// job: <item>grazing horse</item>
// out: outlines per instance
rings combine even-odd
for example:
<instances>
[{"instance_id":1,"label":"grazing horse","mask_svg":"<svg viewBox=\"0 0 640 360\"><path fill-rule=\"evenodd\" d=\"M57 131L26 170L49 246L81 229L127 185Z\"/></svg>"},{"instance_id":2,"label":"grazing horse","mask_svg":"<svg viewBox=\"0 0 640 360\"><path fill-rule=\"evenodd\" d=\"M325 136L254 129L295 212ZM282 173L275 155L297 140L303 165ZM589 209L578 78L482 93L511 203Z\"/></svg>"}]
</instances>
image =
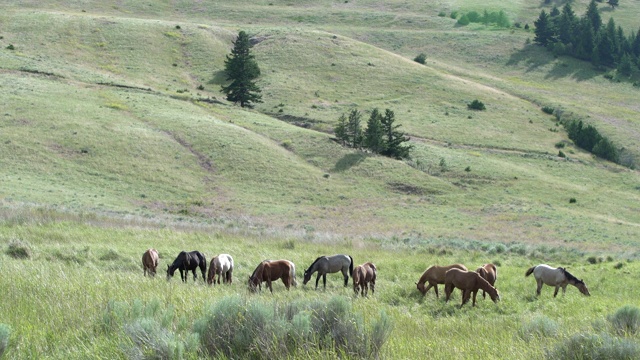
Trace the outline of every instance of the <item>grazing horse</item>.
<instances>
[{"instance_id":1,"label":"grazing horse","mask_svg":"<svg viewBox=\"0 0 640 360\"><path fill-rule=\"evenodd\" d=\"M493 286L495 286L495 283L497 279L497 269L495 265L490 263L486 264L485 264L475 270L479 274ZM483 299L486 298L486 294L484 289L482 293Z\"/></svg>"},{"instance_id":2,"label":"grazing horse","mask_svg":"<svg viewBox=\"0 0 640 360\"><path fill-rule=\"evenodd\" d=\"M187 282L188 271L192 271L195 282L197 277L196 270L199 267L202 273L203 280L207 281L205 275L207 265L205 255L198 251L193 251L189 252L181 251L172 264L168 265L167 274L167 280L173 277L175 270L179 269L182 281Z\"/></svg>"},{"instance_id":3,"label":"grazing horse","mask_svg":"<svg viewBox=\"0 0 640 360\"><path fill-rule=\"evenodd\" d=\"M353 289L356 295L357 295L360 290L360 296L367 296L369 286L371 287L372 295L375 291L375 283L377 275L377 268L372 262L368 262L358 266L354 269L352 273L353 283Z\"/></svg>"},{"instance_id":4,"label":"grazing horse","mask_svg":"<svg viewBox=\"0 0 640 360\"><path fill-rule=\"evenodd\" d=\"M266 281L270 291L273 292L272 285L272 281L281 279L288 291L292 285L296 287L295 274L295 267L292 261L286 260L263 260L256 268L253 273L249 278L248 285L250 291L255 292L259 288L261 291L261 283Z\"/></svg>"},{"instance_id":5,"label":"grazing horse","mask_svg":"<svg viewBox=\"0 0 640 360\"><path fill-rule=\"evenodd\" d=\"M454 268L446 272L445 277L445 288L446 302L448 302L451 294L455 287L463 292L461 308L469 299L471 294L473 294L473 306L475 306L477 293L480 289L488 293L494 302L500 301L500 297L497 289L493 286L479 274L475 272L462 270Z\"/></svg>"},{"instance_id":6,"label":"grazing horse","mask_svg":"<svg viewBox=\"0 0 640 360\"><path fill-rule=\"evenodd\" d=\"M564 296L566 290L566 286L570 284L578 288L581 293L587 296L590 296L589 290L584 282L571 274L563 267L553 268L545 264L539 264L541 265L534 266L528 269L525 276L529 276L533 273L537 283L537 288L536 293L539 297L541 293L542 284L546 284L550 286L555 286L554 297L557 295L559 288L562 288Z\"/></svg>"},{"instance_id":7,"label":"grazing horse","mask_svg":"<svg viewBox=\"0 0 640 360\"><path fill-rule=\"evenodd\" d=\"M349 275L353 273L353 261L352 256L340 254L341 255L323 256L317 258L304 273L303 285L306 285L314 272L317 272L316 284L315 288L317 289L320 278L322 275L324 288L326 289L326 273L334 273L341 271L344 278L344 287L348 286Z\"/></svg>"},{"instance_id":8,"label":"grazing horse","mask_svg":"<svg viewBox=\"0 0 640 360\"><path fill-rule=\"evenodd\" d=\"M207 283L210 285L216 283L215 278L217 274L217 282L219 285L221 276L223 283L232 284L232 274L234 266L233 258L228 254L220 254L212 259L210 263L207 279Z\"/></svg>"},{"instance_id":9,"label":"grazing horse","mask_svg":"<svg viewBox=\"0 0 640 360\"><path fill-rule=\"evenodd\" d=\"M443 266L434 265L428 268L422 275L419 280L416 284L418 290L422 293L423 297L432 286L435 291L436 297L439 298L438 289L437 284L445 284L445 273L449 270L455 268L466 271L467 269L464 265L460 264L451 264L453 265ZM430 284L425 287L426 281Z\"/></svg>"},{"instance_id":10,"label":"grazing horse","mask_svg":"<svg viewBox=\"0 0 640 360\"><path fill-rule=\"evenodd\" d=\"M149 271L150 276L155 276L156 273L156 269L158 265L159 258L158 251L152 248L150 248L143 253L142 257L142 261L144 272L145 277Z\"/></svg>"}]
</instances>

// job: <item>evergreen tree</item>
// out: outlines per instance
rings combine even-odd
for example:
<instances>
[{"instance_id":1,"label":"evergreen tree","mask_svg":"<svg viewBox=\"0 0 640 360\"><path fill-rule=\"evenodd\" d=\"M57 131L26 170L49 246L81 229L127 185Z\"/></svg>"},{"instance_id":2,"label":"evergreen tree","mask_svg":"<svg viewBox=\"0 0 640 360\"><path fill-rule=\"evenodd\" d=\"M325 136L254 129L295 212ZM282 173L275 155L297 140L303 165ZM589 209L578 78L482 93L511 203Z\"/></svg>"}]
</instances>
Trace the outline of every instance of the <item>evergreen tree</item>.
<instances>
[{"instance_id":1,"label":"evergreen tree","mask_svg":"<svg viewBox=\"0 0 640 360\"><path fill-rule=\"evenodd\" d=\"M402 144L410 140L404 133L398 130L401 125L394 125L395 119L395 115L393 111L386 109L385 114L381 121L384 134L385 148L381 154L398 159L408 158L410 151L414 146L409 145L404 145Z\"/></svg>"},{"instance_id":2,"label":"evergreen tree","mask_svg":"<svg viewBox=\"0 0 640 360\"><path fill-rule=\"evenodd\" d=\"M636 58L640 58L640 28L634 38L630 40L631 46L631 52Z\"/></svg>"},{"instance_id":3,"label":"evergreen tree","mask_svg":"<svg viewBox=\"0 0 640 360\"><path fill-rule=\"evenodd\" d=\"M364 139L364 146L370 150L375 153L380 154L385 150L385 146L383 137L382 118L382 114L377 110L379 109L374 109L367 123L367 128L365 132Z\"/></svg>"},{"instance_id":4,"label":"evergreen tree","mask_svg":"<svg viewBox=\"0 0 640 360\"><path fill-rule=\"evenodd\" d=\"M361 121L362 115L357 109L353 109L350 113L348 118L346 135L347 133L347 144L354 148L360 148L362 144L363 138Z\"/></svg>"},{"instance_id":5,"label":"evergreen tree","mask_svg":"<svg viewBox=\"0 0 640 360\"><path fill-rule=\"evenodd\" d=\"M225 65L225 70L229 84L222 87L222 92L227 95L227 100L236 103L240 103L240 107L253 107L253 103L261 102L260 88L255 84L254 80L260 76L260 70L256 61L250 51L251 45L248 34L243 31L240 31L235 41L231 54L226 56Z\"/></svg>"},{"instance_id":6,"label":"evergreen tree","mask_svg":"<svg viewBox=\"0 0 640 360\"><path fill-rule=\"evenodd\" d=\"M593 53L597 53L599 64L593 64L595 65L614 66L614 45L608 35L606 31L601 31L596 35L595 47Z\"/></svg>"},{"instance_id":7,"label":"evergreen tree","mask_svg":"<svg viewBox=\"0 0 640 360\"><path fill-rule=\"evenodd\" d=\"M568 3L563 7L557 29L559 41L566 45L573 44L574 34L577 20L572 8L570 4Z\"/></svg>"},{"instance_id":8,"label":"evergreen tree","mask_svg":"<svg viewBox=\"0 0 640 360\"><path fill-rule=\"evenodd\" d=\"M607 3L613 8L611 9L615 9L615 7L619 5L619 0L608 0Z\"/></svg>"},{"instance_id":9,"label":"evergreen tree","mask_svg":"<svg viewBox=\"0 0 640 360\"><path fill-rule=\"evenodd\" d=\"M553 30L548 16L545 10L542 10L540 14L538 19L534 23L535 27L534 34L535 32L534 42L535 42L543 46L545 46L552 41L553 37Z\"/></svg>"},{"instance_id":10,"label":"evergreen tree","mask_svg":"<svg viewBox=\"0 0 640 360\"><path fill-rule=\"evenodd\" d=\"M621 75L626 77L630 77L632 74L632 63L631 58L629 54L625 53L618 64L617 68L617 72Z\"/></svg>"},{"instance_id":11,"label":"evergreen tree","mask_svg":"<svg viewBox=\"0 0 640 360\"><path fill-rule=\"evenodd\" d=\"M577 40L575 52L575 56L581 59L585 60L590 61L594 48L595 41L594 34L591 22L585 17L579 21L578 28L576 32L576 36L573 38Z\"/></svg>"},{"instance_id":12,"label":"evergreen tree","mask_svg":"<svg viewBox=\"0 0 640 360\"><path fill-rule=\"evenodd\" d=\"M346 116L343 114L339 117L338 123L334 129L334 133L336 137L340 141L343 146L347 144L349 137L348 138L347 127L347 120Z\"/></svg>"},{"instance_id":13,"label":"evergreen tree","mask_svg":"<svg viewBox=\"0 0 640 360\"><path fill-rule=\"evenodd\" d=\"M594 34L598 32L602 26L602 20L598 10L598 7L595 0L591 0L590 4L588 6L587 11L584 16L589 20L592 26L592 30L594 31Z\"/></svg>"}]
</instances>

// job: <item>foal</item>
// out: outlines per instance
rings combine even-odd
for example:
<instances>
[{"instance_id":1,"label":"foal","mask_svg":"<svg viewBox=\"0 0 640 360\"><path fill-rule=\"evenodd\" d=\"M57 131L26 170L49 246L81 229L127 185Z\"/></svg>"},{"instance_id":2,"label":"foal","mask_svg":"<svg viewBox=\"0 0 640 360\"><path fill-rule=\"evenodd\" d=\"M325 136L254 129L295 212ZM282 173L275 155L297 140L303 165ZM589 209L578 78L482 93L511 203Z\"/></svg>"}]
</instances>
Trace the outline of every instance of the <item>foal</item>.
<instances>
[{"instance_id":1,"label":"foal","mask_svg":"<svg viewBox=\"0 0 640 360\"><path fill-rule=\"evenodd\" d=\"M497 269L495 265L490 263L488 263L476 269L476 272L479 274L493 286L495 287L495 283L497 279ZM486 291L485 293L484 289L482 293L483 299L486 298Z\"/></svg>"},{"instance_id":2,"label":"foal","mask_svg":"<svg viewBox=\"0 0 640 360\"><path fill-rule=\"evenodd\" d=\"M500 300L500 297L497 289L490 284L476 272L466 271L454 268L448 271L445 275L445 291L446 299L447 303L454 288L454 287L459 289L463 292L461 308L469 299L473 292L473 306L476 306L476 297L478 290L482 289L488 293L493 301L496 302Z\"/></svg>"},{"instance_id":3,"label":"foal","mask_svg":"<svg viewBox=\"0 0 640 360\"><path fill-rule=\"evenodd\" d=\"M354 269L352 274L353 282L353 288L356 295L360 292L361 296L367 296L368 292L369 284L373 295L375 291L375 283L377 275L377 270L375 264L368 262L358 266Z\"/></svg>"},{"instance_id":4,"label":"foal","mask_svg":"<svg viewBox=\"0 0 640 360\"><path fill-rule=\"evenodd\" d=\"M419 280L416 284L418 289L424 297L429 289L433 287L437 298L439 297L438 293L438 289L437 284L445 284L445 273L449 270L455 268L466 271L467 269L464 265L460 264L451 264L453 265L442 266L434 265L430 267L424 272ZM425 287L426 281L430 284Z\"/></svg>"},{"instance_id":5,"label":"foal","mask_svg":"<svg viewBox=\"0 0 640 360\"><path fill-rule=\"evenodd\" d=\"M145 277L148 271L150 276L155 276L156 272L156 269L158 265L159 258L158 251L152 248L150 248L143 253L142 257L142 261L144 272Z\"/></svg>"}]
</instances>

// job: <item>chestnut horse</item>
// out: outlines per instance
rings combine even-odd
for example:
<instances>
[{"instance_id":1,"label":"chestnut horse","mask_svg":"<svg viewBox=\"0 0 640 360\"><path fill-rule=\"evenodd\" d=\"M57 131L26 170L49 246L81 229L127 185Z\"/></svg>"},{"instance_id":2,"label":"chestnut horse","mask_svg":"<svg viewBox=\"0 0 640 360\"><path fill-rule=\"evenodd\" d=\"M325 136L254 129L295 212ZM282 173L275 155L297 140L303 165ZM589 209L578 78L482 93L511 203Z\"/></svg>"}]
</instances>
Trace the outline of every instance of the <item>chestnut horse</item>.
<instances>
[{"instance_id":1,"label":"chestnut horse","mask_svg":"<svg viewBox=\"0 0 640 360\"><path fill-rule=\"evenodd\" d=\"M449 270L455 268L466 271L467 269L464 265L460 264L451 264L453 265L443 266L434 265L428 268L422 275L419 280L416 284L418 289L422 294L424 296L430 288L434 288L437 299L439 297L437 284L444 284L445 280L445 273ZM430 284L425 287L426 281Z\"/></svg>"},{"instance_id":2,"label":"chestnut horse","mask_svg":"<svg viewBox=\"0 0 640 360\"><path fill-rule=\"evenodd\" d=\"M475 270L479 274L493 286L495 287L495 283L497 279L497 269L495 265L490 263L486 264L485 264ZM483 299L486 298L486 294L484 290L482 292Z\"/></svg>"},{"instance_id":3,"label":"chestnut horse","mask_svg":"<svg viewBox=\"0 0 640 360\"><path fill-rule=\"evenodd\" d=\"M306 285L309 280L310 280L313 273L317 272L317 275L315 287L317 289L320 278L322 275L324 288L326 289L326 273L335 273L341 270L344 280L344 287L348 286L349 275L353 273L354 266L352 256L340 254L338 255L318 257L309 267L304 273L303 285Z\"/></svg>"},{"instance_id":4,"label":"chestnut horse","mask_svg":"<svg viewBox=\"0 0 640 360\"><path fill-rule=\"evenodd\" d=\"M377 275L377 270L375 264L368 262L358 266L354 269L352 274L353 284L353 289L356 295L357 295L360 289L360 296L367 296L369 286L371 287L372 295L375 291L375 283Z\"/></svg>"},{"instance_id":5,"label":"chestnut horse","mask_svg":"<svg viewBox=\"0 0 640 360\"><path fill-rule=\"evenodd\" d=\"M158 251L152 248L150 248L143 253L142 257L142 261L144 272L144 276L147 276L147 272L149 272L150 276L155 276L156 272L156 269L158 265L159 258Z\"/></svg>"},{"instance_id":6,"label":"chestnut horse","mask_svg":"<svg viewBox=\"0 0 640 360\"><path fill-rule=\"evenodd\" d=\"M228 254L220 254L212 259L210 263L207 279L207 283L210 285L216 283L215 278L217 274L217 282L219 285L221 276L223 283L232 284L232 274L234 266L233 258Z\"/></svg>"},{"instance_id":7,"label":"chestnut horse","mask_svg":"<svg viewBox=\"0 0 640 360\"><path fill-rule=\"evenodd\" d=\"M560 267L556 268L551 267L545 264L542 264L529 268L525 274L526 277L533 273L537 283L537 288L536 293L539 297L541 293L542 284L546 284L550 286L555 286L554 298L557 294L560 287L565 295L566 290L566 286L570 284L578 288L581 293L587 296L590 296L589 290L584 282L571 274L564 268Z\"/></svg>"},{"instance_id":8,"label":"chestnut horse","mask_svg":"<svg viewBox=\"0 0 640 360\"><path fill-rule=\"evenodd\" d=\"M446 301L447 303L454 288L458 288L463 292L461 308L469 299L471 294L473 294L473 306L476 306L476 297L477 293L480 289L487 292L495 303L500 300L500 297L497 289L495 288L479 274L475 272L462 270L454 268L446 272L445 277L445 289Z\"/></svg>"},{"instance_id":9,"label":"chestnut horse","mask_svg":"<svg viewBox=\"0 0 640 360\"><path fill-rule=\"evenodd\" d=\"M281 279L288 291L292 285L295 286L295 268L292 262L288 260L263 260L256 268L253 273L249 278L248 285L250 291L255 292L259 288L261 291L261 283L266 281L270 291L273 292L272 285L272 281Z\"/></svg>"}]
</instances>

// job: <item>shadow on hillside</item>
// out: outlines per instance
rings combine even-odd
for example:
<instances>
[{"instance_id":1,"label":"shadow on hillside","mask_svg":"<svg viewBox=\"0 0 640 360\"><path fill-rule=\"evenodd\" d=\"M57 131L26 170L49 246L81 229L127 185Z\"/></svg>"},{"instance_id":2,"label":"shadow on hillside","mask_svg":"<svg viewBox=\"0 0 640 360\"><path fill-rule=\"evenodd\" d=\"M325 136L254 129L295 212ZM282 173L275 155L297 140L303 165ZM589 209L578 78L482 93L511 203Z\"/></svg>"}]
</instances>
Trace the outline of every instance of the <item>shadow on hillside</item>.
<instances>
[{"instance_id":1,"label":"shadow on hillside","mask_svg":"<svg viewBox=\"0 0 640 360\"><path fill-rule=\"evenodd\" d=\"M339 160L335 165L333 171L340 172L350 169L352 167L357 165L363 161L367 156L366 154L357 153L355 154L350 154L346 155Z\"/></svg>"},{"instance_id":2,"label":"shadow on hillside","mask_svg":"<svg viewBox=\"0 0 640 360\"><path fill-rule=\"evenodd\" d=\"M226 83L226 74L224 70L220 70L216 72L214 72L214 75L212 79L208 81L208 84L222 85Z\"/></svg>"},{"instance_id":3,"label":"shadow on hillside","mask_svg":"<svg viewBox=\"0 0 640 360\"><path fill-rule=\"evenodd\" d=\"M545 79L550 80L565 78L572 78L578 81L583 81L588 80L598 75L597 71L593 70L589 63L583 61L582 63L575 59L567 57L565 61L559 61L552 53L540 46L533 44L527 44L521 49L511 54L509 59L505 65L512 66L524 65L526 68L525 72L531 72L536 71L543 66L552 65L552 67L545 76Z\"/></svg>"}]
</instances>

